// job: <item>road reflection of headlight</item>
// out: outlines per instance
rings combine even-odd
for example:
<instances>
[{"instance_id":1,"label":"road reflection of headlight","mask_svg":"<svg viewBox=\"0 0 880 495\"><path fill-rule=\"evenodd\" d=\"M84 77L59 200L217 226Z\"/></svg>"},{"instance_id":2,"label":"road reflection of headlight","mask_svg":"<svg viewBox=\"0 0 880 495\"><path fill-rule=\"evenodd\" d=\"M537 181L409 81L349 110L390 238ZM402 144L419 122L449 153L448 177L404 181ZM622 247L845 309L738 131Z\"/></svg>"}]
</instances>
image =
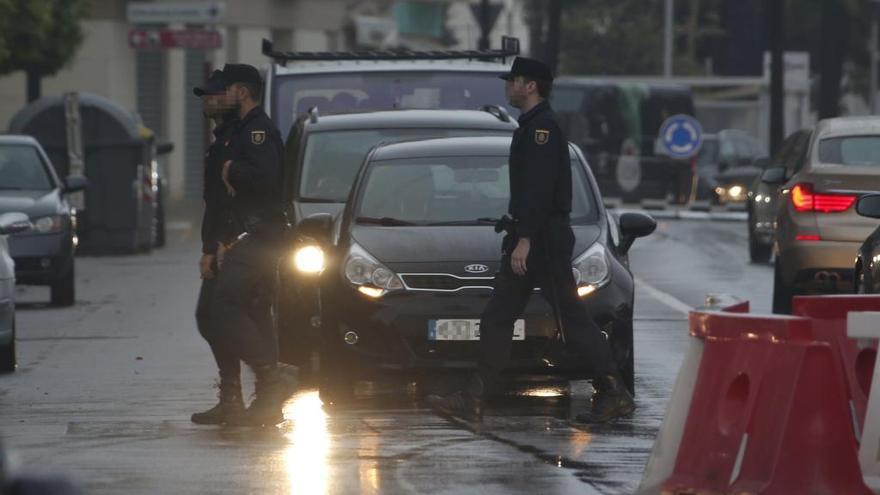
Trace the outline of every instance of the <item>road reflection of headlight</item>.
<instances>
[{"instance_id":1,"label":"road reflection of headlight","mask_svg":"<svg viewBox=\"0 0 880 495\"><path fill-rule=\"evenodd\" d=\"M292 431L284 433L289 443L284 453L284 462L290 486L290 493L311 493L320 494L327 493L329 487L330 475L328 463L331 444L331 439L327 427L327 417L317 392L307 392L296 396L293 400L287 403L284 409L284 417L293 424Z\"/></svg>"},{"instance_id":2,"label":"road reflection of headlight","mask_svg":"<svg viewBox=\"0 0 880 495\"><path fill-rule=\"evenodd\" d=\"M293 260L294 265L297 271L301 273L313 275L322 273L325 268L325 259L323 251L319 246L305 246L300 248L294 253Z\"/></svg>"}]
</instances>

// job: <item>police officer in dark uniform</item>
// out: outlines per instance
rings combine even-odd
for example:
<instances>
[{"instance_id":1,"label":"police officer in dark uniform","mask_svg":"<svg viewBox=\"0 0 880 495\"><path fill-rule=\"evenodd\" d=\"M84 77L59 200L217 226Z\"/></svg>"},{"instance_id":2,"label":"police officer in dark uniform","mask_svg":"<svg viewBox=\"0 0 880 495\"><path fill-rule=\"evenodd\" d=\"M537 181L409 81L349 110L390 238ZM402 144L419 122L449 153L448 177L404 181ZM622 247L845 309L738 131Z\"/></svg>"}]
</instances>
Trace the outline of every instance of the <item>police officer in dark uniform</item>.
<instances>
[{"instance_id":1,"label":"police officer in dark uniform","mask_svg":"<svg viewBox=\"0 0 880 495\"><path fill-rule=\"evenodd\" d=\"M223 70L227 94L238 113L230 140L231 158L222 164L221 177L224 186L231 198L231 231L218 252L219 272L217 277L212 314L226 341L237 350L241 359L253 369L256 377L256 396L241 421L228 421L233 424L252 425L273 425L283 421L282 406L285 399L286 388L277 365L277 337L270 313L277 268L285 227L281 196L281 175L283 144L276 127L259 105L262 96L263 82L256 68L243 64L227 64Z\"/></svg>"},{"instance_id":2,"label":"police officer in dark uniform","mask_svg":"<svg viewBox=\"0 0 880 495\"><path fill-rule=\"evenodd\" d=\"M518 57L509 73L505 74L507 96L511 104L522 111L511 145L509 170L511 194L509 211L514 219L503 244L501 268L495 277L493 294L482 315L479 370L465 390L445 397L433 395L428 398L428 403L441 412L479 420L482 416L483 395L499 386L503 369L510 357L514 323L521 315L535 287L540 287L542 295L558 310L567 351L582 357L593 369L595 393L591 411L577 416L582 422L604 422L633 412L635 404L615 365L608 342L577 296L576 285L571 267L574 239L570 223L572 196L571 167L567 141L548 102L553 76L548 66L538 60Z\"/></svg>"},{"instance_id":3,"label":"police officer in dark uniform","mask_svg":"<svg viewBox=\"0 0 880 495\"><path fill-rule=\"evenodd\" d=\"M226 86L221 70L215 70L203 86L194 88L193 93L202 99L204 114L216 124L213 130L214 139L206 153L205 159L203 196L205 207L201 228L202 254L200 261L200 271L202 283L196 310L196 319L199 332L209 344L219 370L219 403L206 411L192 414L191 419L196 424L218 424L241 421L245 410L241 392L239 355L234 347L225 344L219 326L214 322L212 312L218 267L217 262L217 252L219 244L228 237L231 199L222 180L222 168L224 163L232 157L231 137L236 117L235 111L226 94Z\"/></svg>"}]
</instances>

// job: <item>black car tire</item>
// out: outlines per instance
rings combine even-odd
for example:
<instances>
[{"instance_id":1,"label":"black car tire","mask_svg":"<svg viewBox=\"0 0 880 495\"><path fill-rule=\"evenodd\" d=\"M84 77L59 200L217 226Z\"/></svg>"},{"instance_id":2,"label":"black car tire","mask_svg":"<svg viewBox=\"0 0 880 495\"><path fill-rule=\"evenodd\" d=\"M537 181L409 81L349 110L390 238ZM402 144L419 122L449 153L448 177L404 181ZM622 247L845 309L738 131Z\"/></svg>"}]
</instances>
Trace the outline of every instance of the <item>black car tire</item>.
<instances>
[{"instance_id":1,"label":"black car tire","mask_svg":"<svg viewBox=\"0 0 880 495\"><path fill-rule=\"evenodd\" d=\"M785 285L782 279L781 272L778 262L774 268L774 281L772 307L772 312L776 314L791 314L792 310L792 299L796 291L792 288Z\"/></svg>"},{"instance_id":2,"label":"black car tire","mask_svg":"<svg viewBox=\"0 0 880 495\"><path fill-rule=\"evenodd\" d=\"M0 347L0 373L10 373L14 372L17 364L16 341L15 321L13 319L12 332L12 339L10 344L6 346Z\"/></svg>"},{"instance_id":3,"label":"black car tire","mask_svg":"<svg viewBox=\"0 0 880 495\"><path fill-rule=\"evenodd\" d=\"M312 369L312 355L317 349L316 329L312 328L309 319L302 314L306 311L292 298L287 296L289 292L279 288L276 292L278 298L276 303L277 313L277 324L280 358L282 362L297 366L306 373L316 371Z\"/></svg>"},{"instance_id":4,"label":"black car tire","mask_svg":"<svg viewBox=\"0 0 880 495\"><path fill-rule=\"evenodd\" d=\"M614 323L614 329L610 342L613 356L622 377L625 385L632 395L635 396L634 378L635 380L634 363L633 326L632 318L621 320Z\"/></svg>"},{"instance_id":5,"label":"black car tire","mask_svg":"<svg viewBox=\"0 0 880 495\"><path fill-rule=\"evenodd\" d=\"M752 263L769 263L772 256L772 244L767 244L759 242L755 237L754 228L754 218L751 206L748 210L748 238L750 259Z\"/></svg>"},{"instance_id":6,"label":"black car tire","mask_svg":"<svg viewBox=\"0 0 880 495\"><path fill-rule=\"evenodd\" d=\"M58 306L69 306L74 304L75 300L75 273L73 264L70 269L52 284L50 290L51 296L51 304Z\"/></svg>"},{"instance_id":7,"label":"black car tire","mask_svg":"<svg viewBox=\"0 0 880 495\"><path fill-rule=\"evenodd\" d=\"M153 222L154 222L153 227L154 230L153 235L153 248L159 248L164 247L166 243L166 236L165 215L163 202L160 197L158 203Z\"/></svg>"},{"instance_id":8,"label":"black car tire","mask_svg":"<svg viewBox=\"0 0 880 495\"><path fill-rule=\"evenodd\" d=\"M340 348L340 344L330 341L329 336L325 336L321 346L319 364L318 385L320 398L324 404L341 404L349 402L354 398L354 387L355 381L352 376L352 371L344 359L340 359L344 351Z\"/></svg>"}]
</instances>

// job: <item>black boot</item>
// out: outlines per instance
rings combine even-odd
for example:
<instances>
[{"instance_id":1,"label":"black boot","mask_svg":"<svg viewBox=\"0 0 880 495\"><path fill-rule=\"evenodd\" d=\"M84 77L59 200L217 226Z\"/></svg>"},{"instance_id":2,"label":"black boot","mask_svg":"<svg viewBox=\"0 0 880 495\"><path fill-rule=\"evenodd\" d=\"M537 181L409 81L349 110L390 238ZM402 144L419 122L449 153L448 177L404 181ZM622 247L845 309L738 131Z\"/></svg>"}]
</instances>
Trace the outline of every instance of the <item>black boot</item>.
<instances>
[{"instance_id":1,"label":"black boot","mask_svg":"<svg viewBox=\"0 0 880 495\"><path fill-rule=\"evenodd\" d=\"M239 381L221 381L218 404L211 408L205 411L192 414L190 419L193 423L205 425L216 425L240 421L245 416L245 409L241 391L241 386Z\"/></svg>"},{"instance_id":2,"label":"black boot","mask_svg":"<svg viewBox=\"0 0 880 495\"><path fill-rule=\"evenodd\" d=\"M248 408L243 422L238 425L245 426L274 426L284 421L283 410L283 405L289 394L286 390L286 382L275 365L271 365L254 369L256 376L255 397Z\"/></svg>"},{"instance_id":3,"label":"black boot","mask_svg":"<svg viewBox=\"0 0 880 495\"><path fill-rule=\"evenodd\" d=\"M590 412L581 414L576 417L577 421L587 423L605 423L621 417L631 415L635 409L635 402L619 375L605 375L594 380L594 387L596 391L592 398L592 407Z\"/></svg>"},{"instance_id":4,"label":"black boot","mask_svg":"<svg viewBox=\"0 0 880 495\"><path fill-rule=\"evenodd\" d=\"M435 395L433 394L426 397L427 404L433 409L441 414L451 416L459 417L468 421L481 422L483 417L483 403L485 391L485 386L483 380L476 374L466 389L445 396Z\"/></svg>"}]
</instances>

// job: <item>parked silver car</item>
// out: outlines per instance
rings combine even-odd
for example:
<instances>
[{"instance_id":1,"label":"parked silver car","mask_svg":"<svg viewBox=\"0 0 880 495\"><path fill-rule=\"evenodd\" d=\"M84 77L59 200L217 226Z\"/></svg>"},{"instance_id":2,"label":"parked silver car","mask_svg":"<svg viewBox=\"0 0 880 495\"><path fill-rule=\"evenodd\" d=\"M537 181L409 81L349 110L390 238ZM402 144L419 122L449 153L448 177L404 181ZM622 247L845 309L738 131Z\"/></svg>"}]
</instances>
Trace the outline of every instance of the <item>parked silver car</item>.
<instances>
[{"instance_id":1,"label":"parked silver car","mask_svg":"<svg viewBox=\"0 0 880 495\"><path fill-rule=\"evenodd\" d=\"M0 215L0 374L14 371L17 363L16 354L15 307L14 300L15 278L15 266L8 250L7 235L30 230L32 226L28 216L22 213L6 213Z\"/></svg>"}]
</instances>

